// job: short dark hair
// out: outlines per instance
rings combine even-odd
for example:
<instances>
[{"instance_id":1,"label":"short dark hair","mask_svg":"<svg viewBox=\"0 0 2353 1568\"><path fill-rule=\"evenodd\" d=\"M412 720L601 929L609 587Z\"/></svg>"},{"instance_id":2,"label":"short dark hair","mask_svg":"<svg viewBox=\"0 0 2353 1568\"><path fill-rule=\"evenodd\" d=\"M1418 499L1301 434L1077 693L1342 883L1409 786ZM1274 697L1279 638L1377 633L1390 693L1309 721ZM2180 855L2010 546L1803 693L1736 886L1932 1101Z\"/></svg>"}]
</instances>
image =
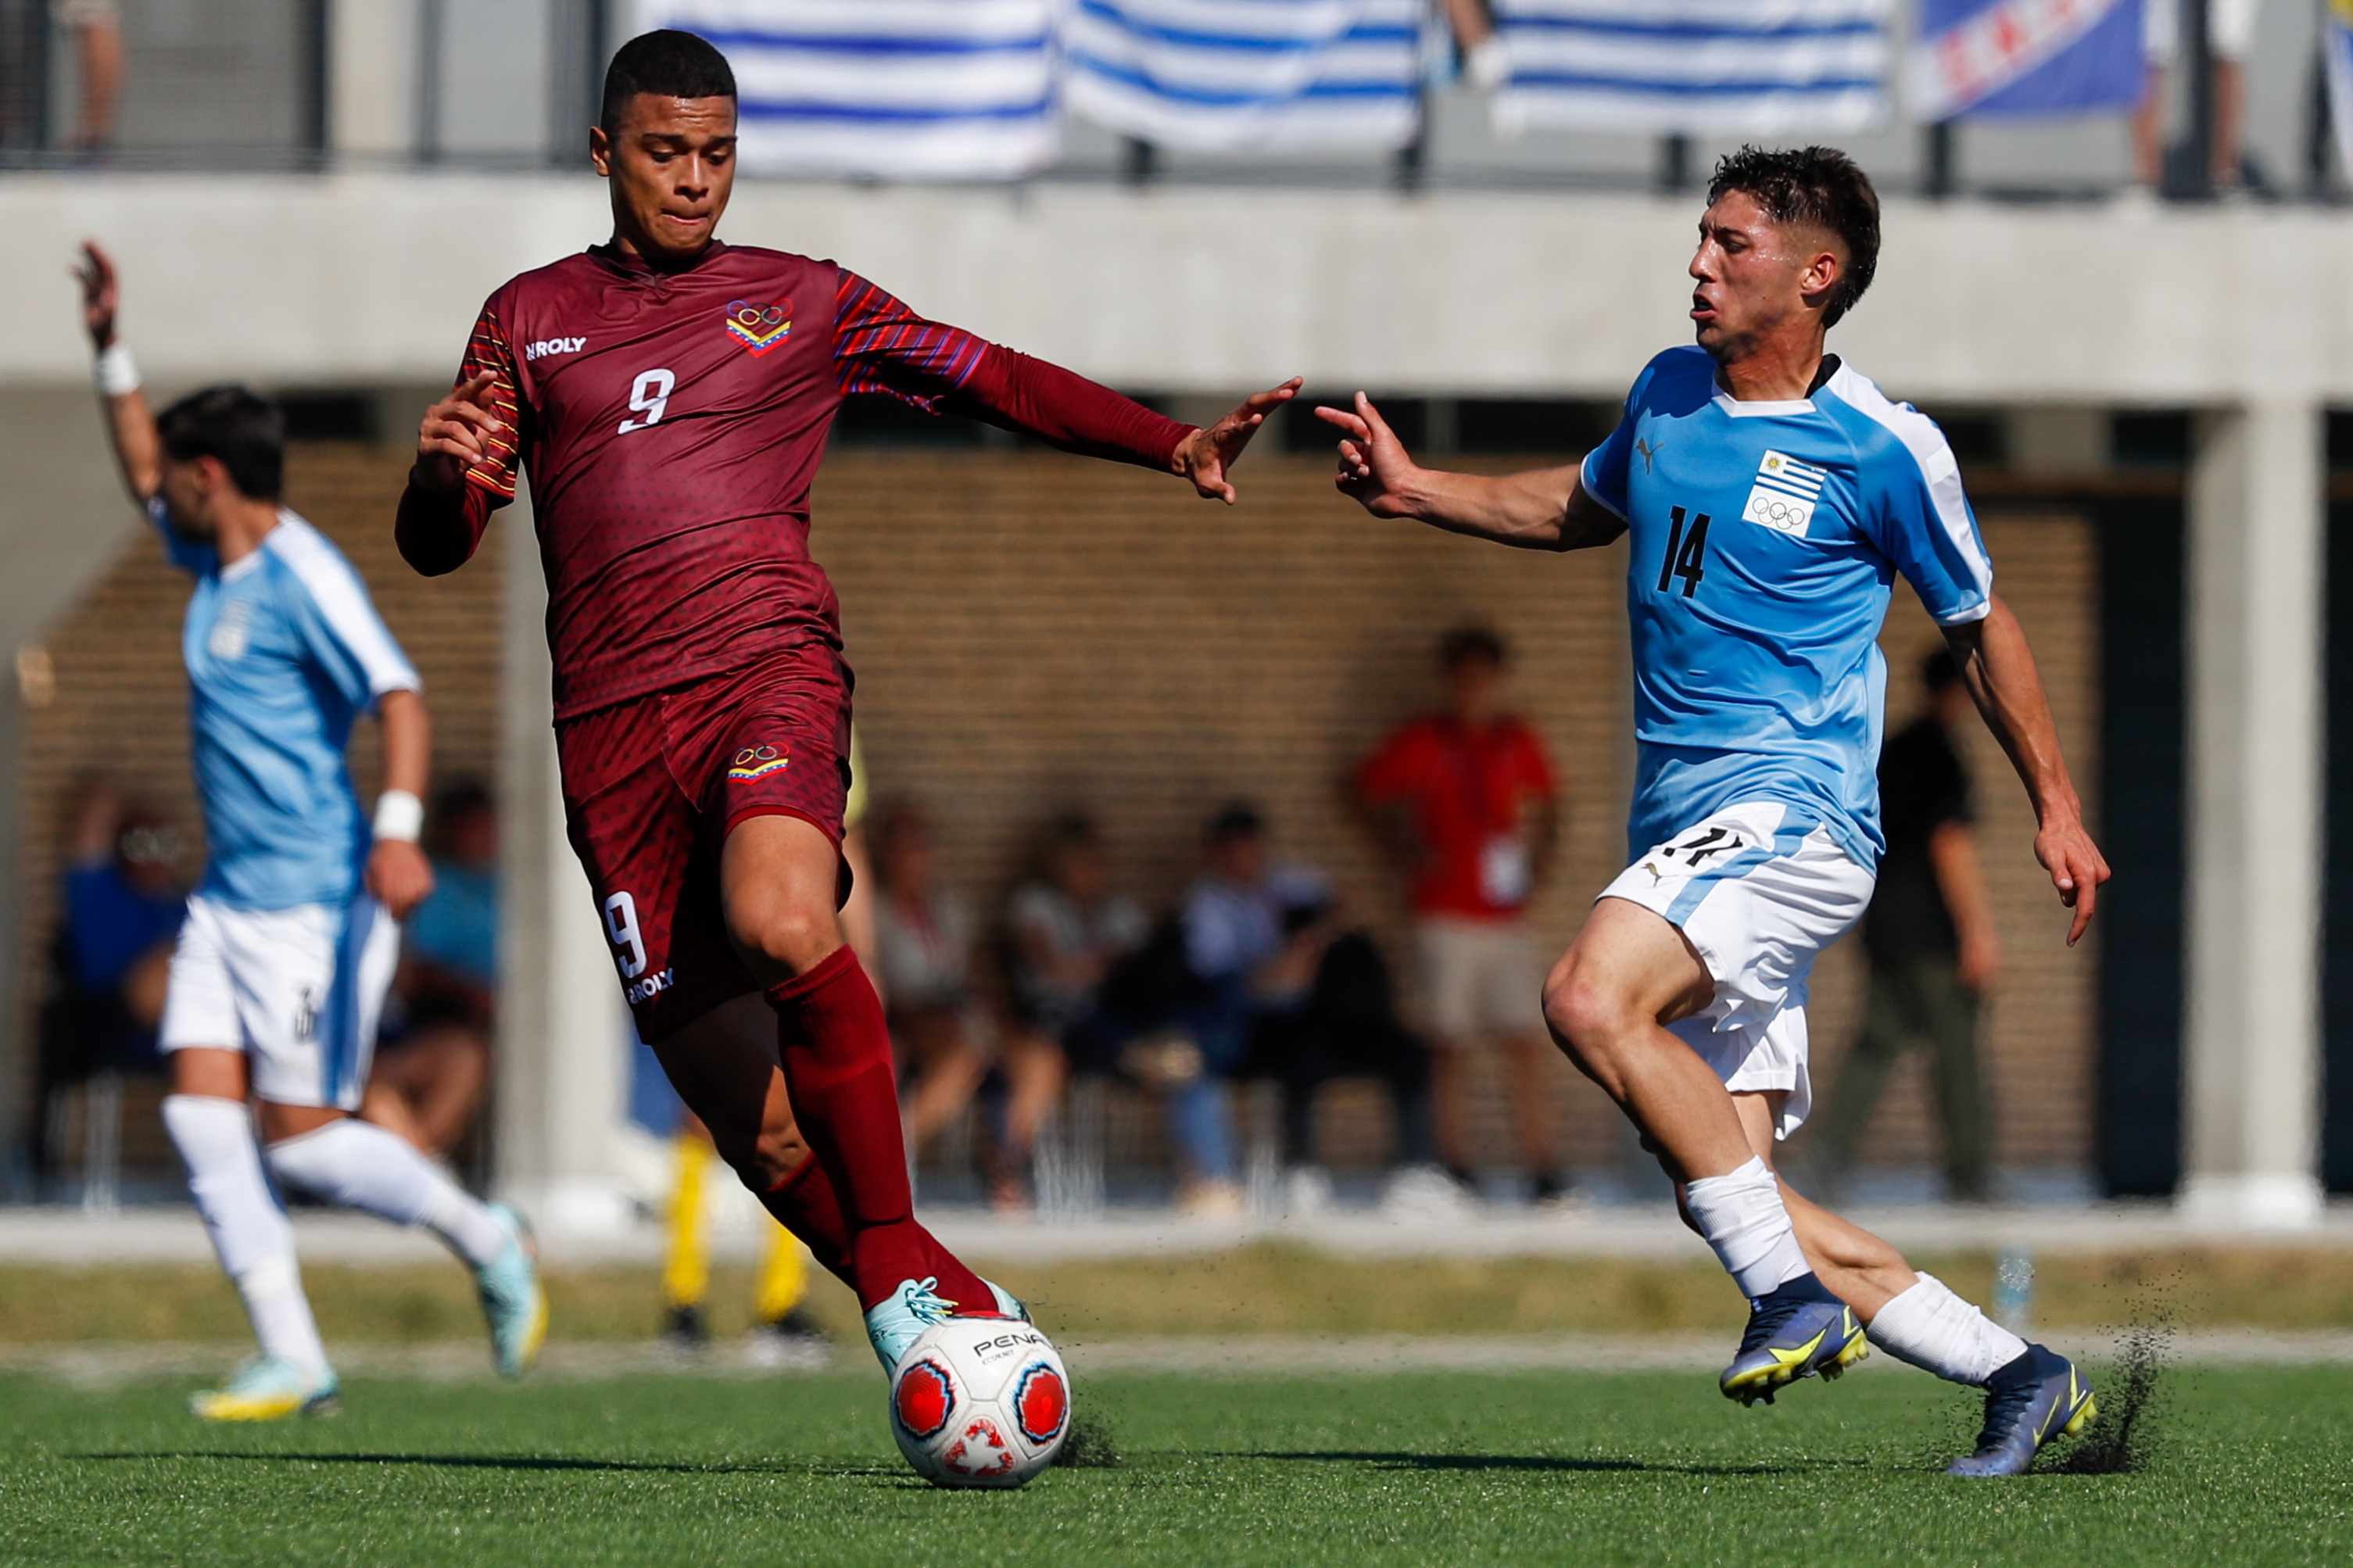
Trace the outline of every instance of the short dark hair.
<instances>
[{"instance_id":1,"label":"short dark hair","mask_svg":"<svg viewBox=\"0 0 2353 1568\"><path fill-rule=\"evenodd\" d=\"M236 489L251 500L275 501L282 495L286 421L277 403L243 385L225 384L204 388L185 395L164 409L156 420L159 440L167 458L184 464L207 456L220 461Z\"/></svg>"},{"instance_id":2,"label":"short dark hair","mask_svg":"<svg viewBox=\"0 0 2353 1568\"><path fill-rule=\"evenodd\" d=\"M606 72L598 122L608 137L617 135L631 98L642 93L689 100L716 97L737 98L737 85L726 58L716 47L696 34L676 29L659 29L632 37L616 52Z\"/></svg>"},{"instance_id":3,"label":"short dark hair","mask_svg":"<svg viewBox=\"0 0 2353 1568\"><path fill-rule=\"evenodd\" d=\"M1460 626L1445 634L1440 642L1439 661L1441 671L1451 673L1468 662L1482 661L1500 668L1508 662L1508 648L1503 637L1487 626L1472 624Z\"/></svg>"},{"instance_id":4,"label":"short dark hair","mask_svg":"<svg viewBox=\"0 0 2353 1568\"><path fill-rule=\"evenodd\" d=\"M1829 232L1847 248L1848 261L1826 304L1826 325L1835 325L1861 298L1873 279L1881 237L1879 202L1869 177L1843 151L1821 146L1770 151L1746 144L1720 160L1706 194L1711 207L1728 192L1740 191L1751 195L1776 224L1805 224Z\"/></svg>"},{"instance_id":5,"label":"short dark hair","mask_svg":"<svg viewBox=\"0 0 2353 1568\"><path fill-rule=\"evenodd\" d=\"M1214 847L1237 840L1261 837L1264 833L1264 821L1256 806L1248 801L1235 800L1222 805L1206 824L1205 839Z\"/></svg>"},{"instance_id":6,"label":"short dark hair","mask_svg":"<svg viewBox=\"0 0 2353 1568\"><path fill-rule=\"evenodd\" d=\"M1948 647L1938 647L1922 658L1919 668L1920 679L1931 695L1939 695L1963 679L1961 667Z\"/></svg>"}]
</instances>

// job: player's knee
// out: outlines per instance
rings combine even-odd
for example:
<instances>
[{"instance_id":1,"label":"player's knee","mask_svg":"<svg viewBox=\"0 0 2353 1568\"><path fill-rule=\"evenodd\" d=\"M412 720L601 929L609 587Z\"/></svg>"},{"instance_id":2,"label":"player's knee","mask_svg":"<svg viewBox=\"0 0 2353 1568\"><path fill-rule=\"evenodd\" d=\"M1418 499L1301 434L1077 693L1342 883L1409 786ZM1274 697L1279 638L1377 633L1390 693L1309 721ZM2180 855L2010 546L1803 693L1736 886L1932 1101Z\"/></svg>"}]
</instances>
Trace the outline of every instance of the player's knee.
<instances>
[{"instance_id":1,"label":"player's knee","mask_svg":"<svg viewBox=\"0 0 2353 1568\"><path fill-rule=\"evenodd\" d=\"M1546 1025L1564 1051L1590 1072L1612 1058L1612 1046L1630 1015L1620 997L1586 974L1572 969L1550 978L1543 995L1543 1011Z\"/></svg>"},{"instance_id":2,"label":"player's knee","mask_svg":"<svg viewBox=\"0 0 2353 1568\"><path fill-rule=\"evenodd\" d=\"M802 973L822 961L840 945L839 921L831 910L812 909L787 899L756 900L731 899L727 911L730 937L740 952L757 969L781 970L791 974Z\"/></svg>"}]
</instances>

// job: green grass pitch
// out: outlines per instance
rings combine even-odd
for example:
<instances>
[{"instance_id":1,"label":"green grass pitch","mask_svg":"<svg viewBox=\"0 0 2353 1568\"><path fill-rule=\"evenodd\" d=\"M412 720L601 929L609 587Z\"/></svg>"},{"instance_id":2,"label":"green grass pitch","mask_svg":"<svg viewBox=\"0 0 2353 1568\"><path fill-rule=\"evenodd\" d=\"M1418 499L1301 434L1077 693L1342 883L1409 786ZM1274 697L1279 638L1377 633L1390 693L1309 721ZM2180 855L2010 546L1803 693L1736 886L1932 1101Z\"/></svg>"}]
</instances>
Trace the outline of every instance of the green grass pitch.
<instances>
[{"instance_id":1,"label":"green grass pitch","mask_svg":"<svg viewBox=\"0 0 2353 1568\"><path fill-rule=\"evenodd\" d=\"M181 1413L186 1386L153 1381L90 1390L35 1375L0 1378L0 1563L11 1563L722 1564L1207 1564L1564 1563L1899 1564L2329 1563L2353 1563L2353 1368L2180 1371L2168 1376L2148 1464L2131 1475L2039 1474L2016 1482L1950 1482L1935 1467L1974 1430L1974 1402L1900 1368L1797 1388L1774 1407L1740 1411L1695 1373L1081 1378L1081 1412L1110 1429L1118 1466L1054 1470L1018 1494L937 1493L903 1469L883 1426L881 1382L870 1373L733 1379L684 1375L531 1384L354 1381L340 1417L259 1427L207 1428Z\"/></svg>"}]
</instances>

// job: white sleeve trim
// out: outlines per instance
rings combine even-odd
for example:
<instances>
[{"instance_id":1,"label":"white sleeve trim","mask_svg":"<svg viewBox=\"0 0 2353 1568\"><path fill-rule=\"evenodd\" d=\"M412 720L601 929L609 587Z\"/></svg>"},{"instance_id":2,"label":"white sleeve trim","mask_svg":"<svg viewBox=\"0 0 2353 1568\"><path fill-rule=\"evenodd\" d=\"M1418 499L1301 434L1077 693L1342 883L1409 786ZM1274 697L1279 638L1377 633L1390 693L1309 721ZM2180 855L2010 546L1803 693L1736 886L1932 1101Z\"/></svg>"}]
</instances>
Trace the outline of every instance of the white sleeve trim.
<instances>
[{"instance_id":1,"label":"white sleeve trim","mask_svg":"<svg viewBox=\"0 0 2353 1568\"><path fill-rule=\"evenodd\" d=\"M1868 379L1842 363L1827 387L1850 405L1885 428L1901 442L1918 468L1937 521L1958 559L1967 567L1975 594L1969 604L1947 615L1934 616L1940 626L1962 625L1983 618L1990 611L1993 569L1968 513L1957 460L1941 431L1930 418L1909 406L1894 404Z\"/></svg>"},{"instance_id":2,"label":"white sleeve trim","mask_svg":"<svg viewBox=\"0 0 2353 1568\"><path fill-rule=\"evenodd\" d=\"M1595 447L1577 465L1579 492L1598 504L1622 522L1628 521L1625 512L1603 495L1591 480L1585 466L1603 450L1604 447Z\"/></svg>"},{"instance_id":3,"label":"white sleeve trim","mask_svg":"<svg viewBox=\"0 0 2353 1568\"><path fill-rule=\"evenodd\" d=\"M308 592L328 628L353 656L366 675L371 697L379 699L393 690L422 690L421 680L375 611L357 574L327 540L304 520L290 510L281 510L280 523L264 541Z\"/></svg>"}]
</instances>

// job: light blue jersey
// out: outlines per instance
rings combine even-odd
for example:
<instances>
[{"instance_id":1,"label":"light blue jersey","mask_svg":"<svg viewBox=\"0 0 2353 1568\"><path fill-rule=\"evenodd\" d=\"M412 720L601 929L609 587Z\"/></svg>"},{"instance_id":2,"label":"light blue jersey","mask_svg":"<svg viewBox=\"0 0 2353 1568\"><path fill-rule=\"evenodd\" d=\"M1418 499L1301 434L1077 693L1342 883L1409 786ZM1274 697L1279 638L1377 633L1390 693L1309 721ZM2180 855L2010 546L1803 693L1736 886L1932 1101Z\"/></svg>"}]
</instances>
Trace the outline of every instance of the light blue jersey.
<instances>
[{"instance_id":1,"label":"light blue jersey","mask_svg":"<svg viewBox=\"0 0 2353 1568\"><path fill-rule=\"evenodd\" d=\"M184 626L184 656L189 676L194 768L206 821L209 859L200 894L232 908L269 911L309 904L343 905L354 890L372 840L346 768L344 751L353 719L391 690L421 689L415 672L376 613L359 576L332 542L288 510L255 551L224 569L214 547L185 542L171 532L160 498L149 508L173 561L198 578Z\"/></svg>"},{"instance_id":2,"label":"light blue jersey","mask_svg":"<svg viewBox=\"0 0 2353 1568\"><path fill-rule=\"evenodd\" d=\"M1835 361L1809 399L1738 403L1716 387L1715 363L1701 348L1684 346L1654 357L1632 387L1620 425L1583 464L1584 489L1630 525L1629 584L1638 760L1629 840L1634 857L1730 804L1771 800L1826 830L1860 866L1873 868L1883 848L1875 773L1883 731L1885 667L1875 642L1899 571L1940 626L1979 620L1990 609L1991 567L1947 445L1933 422Z\"/></svg>"}]
</instances>

